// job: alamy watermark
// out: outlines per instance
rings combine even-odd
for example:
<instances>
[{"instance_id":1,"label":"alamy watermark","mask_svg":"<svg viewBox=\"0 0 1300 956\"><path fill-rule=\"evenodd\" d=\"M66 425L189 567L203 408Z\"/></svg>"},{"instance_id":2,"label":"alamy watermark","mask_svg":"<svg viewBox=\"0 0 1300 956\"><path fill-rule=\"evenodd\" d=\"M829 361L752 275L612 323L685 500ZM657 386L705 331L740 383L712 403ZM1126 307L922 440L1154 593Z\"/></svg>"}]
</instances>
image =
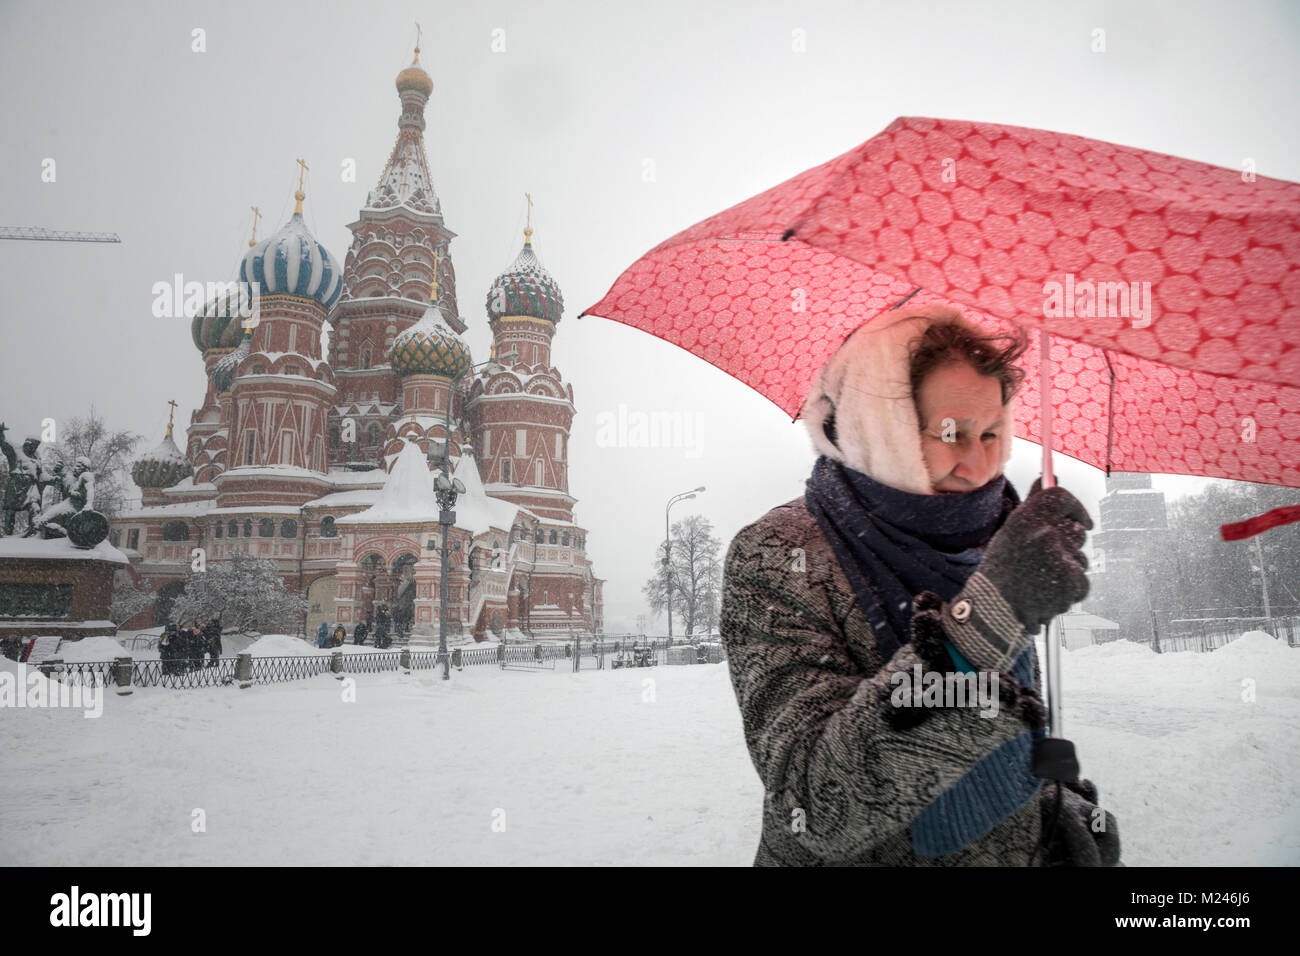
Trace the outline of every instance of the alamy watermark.
<instances>
[{"instance_id":1,"label":"alamy watermark","mask_svg":"<svg viewBox=\"0 0 1300 956\"><path fill-rule=\"evenodd\" d=\"M603 448L687 448L687 458L699 458L702 453L704 418L701 412L646 412L629 408L620 402L616 412L604 411L597 414L596 445Z\"/></svg>"},{"instance_id":2,"label":"alamy watermark","mask_svg":"<svg viewBox=\"0 0 1300 956\"><path fill-rule=\"evenodd\" d=\"M1077 280L1073 274L1066 273L1063 282L1049 281L1043 284L1044 301L1043 314L1049 318L1065 317L1090 318L1105 317L1130 319L1131 328L1139 329L1149 327L1153 320L1151 286L1150 282L1099 281Z\"/></svg>"},{"instance_id":3,"label":"alamy watermark","mask_svg":"<svg viewBox=\"0 0 1300 956\"><path fill-rule=\"evenodd\" d=\"M175 273L171 281L161 280L152 284L152 315L157 318L183 318L192 319L199 316L228 316L242 319L244 328L251 331L260 324L260 283L234 280L201 282L196 280L186 281L182 273Z\"/></svg>"},{"instance_id":4,"label":"alamy watermark","mask_svg":"<svg viewBox=\"0 0 1300 956\"><path fill-rule=\"evenodd\" d=\"M82 709L84 718L98 718L103 714L104 687L78 682L63 682L47 677L37 668L31 668L19 663L17 673L8 670L0 671L0 708L16 707Z\"/></svg>"},{"instance_id":5,"label":"alamy watermark","mask_svg":"<svg viewBox=\"0 0 1300 956\"><path fill-rule=\"evenodd\" d=\"M910 671L896 671L891 676L891 682L894 686L890 699L895 708L914 707L952 708L956 707L979 706L981 718L994 718L999 711L998 672L983 670L968 673L954 672L922 671L921 663L916 663Z\"/></svg>"}]
</instances>

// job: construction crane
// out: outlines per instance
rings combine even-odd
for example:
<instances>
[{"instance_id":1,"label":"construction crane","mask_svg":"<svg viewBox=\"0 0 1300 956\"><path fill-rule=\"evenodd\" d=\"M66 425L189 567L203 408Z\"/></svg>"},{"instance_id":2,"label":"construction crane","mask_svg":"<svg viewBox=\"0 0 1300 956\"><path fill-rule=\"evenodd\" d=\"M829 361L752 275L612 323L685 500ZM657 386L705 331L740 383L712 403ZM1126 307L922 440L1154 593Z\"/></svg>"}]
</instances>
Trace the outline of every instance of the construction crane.
<instances>
[{"instance_id":1,"label":"construction crane","mask_svg":"<svg viewBox=\"0 0 1300 956\"><path fill-rule=\"evenodd\" d=\"M103 232L84 232L48 229L43 227L19 226L0 226L0 239L51 241L72 241L121 243L118 234Z\"/></svg>"}]
</instances>

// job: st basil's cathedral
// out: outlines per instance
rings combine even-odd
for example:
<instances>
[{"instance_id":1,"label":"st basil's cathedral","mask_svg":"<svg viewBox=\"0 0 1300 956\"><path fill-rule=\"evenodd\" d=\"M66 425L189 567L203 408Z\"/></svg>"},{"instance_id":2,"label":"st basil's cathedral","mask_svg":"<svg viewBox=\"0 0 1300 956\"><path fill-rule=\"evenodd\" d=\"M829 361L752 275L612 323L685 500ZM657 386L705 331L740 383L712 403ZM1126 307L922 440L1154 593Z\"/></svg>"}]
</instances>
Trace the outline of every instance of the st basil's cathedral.
<instances>
[{"instance_id":1,"label":"st basil's cathedral","mask_svg":"<svg viewBox=\"0 0 1300 956\"><path fill-rule=\"evenodd\" d=\"M352 628L382 606L410 625L412 644L435 641L439 625L442 534L432 482L446 464L463 485L448 538L447 619L449 636L463 640L570 638L602 632L602 580L594 575L568 483L568 442L575 409L573 391L552 363L551 342L564 308L561 291L534 251L530 226L516 260L490 285L485 302L492 343L490 360L476 365L461 337L467 327L459 311L448 229L430 175L423 140L425 108L434 87L417 56L395 79L401 105L396 143L351 232L353 237L342 267L303 221L301 176L294 215L274 235L251 244L237 270L242 283L257 283L258 323L243 319L232 295L211 302L192 320L192 338L203 359L207 384L202 406L193 413L182 453L169 427L161 444L132 465L142 504L115 517L110 539L130 557L133 577L156 591L156 606L123 626L138 628L161 623L184 583L193 548L203 547L208 562L228 561L235 550L275 562L288 589L308 597L307 634L323 621ZM320 346L326 321L331 325L327 357Z\"/></svg>"}]
</instances>

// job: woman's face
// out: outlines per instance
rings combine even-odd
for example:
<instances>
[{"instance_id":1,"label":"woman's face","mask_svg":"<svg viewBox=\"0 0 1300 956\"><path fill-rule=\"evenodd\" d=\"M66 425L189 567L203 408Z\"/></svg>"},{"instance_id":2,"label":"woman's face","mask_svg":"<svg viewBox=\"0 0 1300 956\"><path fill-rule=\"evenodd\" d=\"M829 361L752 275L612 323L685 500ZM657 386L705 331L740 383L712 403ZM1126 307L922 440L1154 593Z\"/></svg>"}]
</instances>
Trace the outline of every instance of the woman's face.
<instances>
[{"instance_id":1,"label":"woman's face","mask_svg":"<svg viewBox=\"0 0 1300 956\"><path fill-rule=\"evenodd\" d=\"M920 443L934 493L970 492L992 481L1001 471L1001 434L1003 410L1000 379L978 373L970 363L961 361L946 364L932 370L923 381L917 393L917 408L922 432Z\"/></svg>"}]
</instances>

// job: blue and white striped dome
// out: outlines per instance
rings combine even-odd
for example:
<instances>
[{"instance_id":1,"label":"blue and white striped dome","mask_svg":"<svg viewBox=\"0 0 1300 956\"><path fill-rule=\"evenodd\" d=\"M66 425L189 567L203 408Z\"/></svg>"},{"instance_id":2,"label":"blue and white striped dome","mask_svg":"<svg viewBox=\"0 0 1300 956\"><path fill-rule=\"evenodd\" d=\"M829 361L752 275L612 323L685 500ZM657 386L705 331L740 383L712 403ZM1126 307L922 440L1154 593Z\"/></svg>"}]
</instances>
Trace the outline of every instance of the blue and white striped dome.
<instances>
[{"instance_id":1,"label":"blue and white striped dome","mask_svg":"<svg viewBox=\"0 0 1300 956\"><path fill-rule=\"evenodd\" d=\"M240 264L239 277L242 282L259 282L259 293L268 295L277 294L292 295L315 300L328 310L340 296L342 271L337 261L309 232L300 213L296 213L281 229L249 250Z\"/></svg>"}]
</instances>

